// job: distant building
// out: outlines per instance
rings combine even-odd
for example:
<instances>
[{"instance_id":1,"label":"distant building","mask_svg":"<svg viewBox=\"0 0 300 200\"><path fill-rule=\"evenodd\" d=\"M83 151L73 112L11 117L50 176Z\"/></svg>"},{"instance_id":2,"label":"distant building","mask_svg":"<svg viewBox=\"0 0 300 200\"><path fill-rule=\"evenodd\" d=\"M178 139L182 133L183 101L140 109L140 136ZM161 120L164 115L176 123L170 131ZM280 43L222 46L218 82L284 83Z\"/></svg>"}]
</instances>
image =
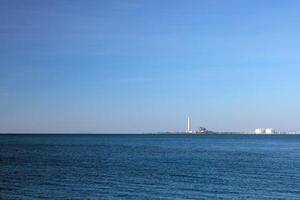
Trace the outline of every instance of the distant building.
<instances>
[{"instance_id":1,"label":"distant building","mask_svg":"<svg viewBox=\"0 0 300 200\"><path fill-rule=\"evenodd\" d=\"M276 132L274 129L270 128L265 128L267 129L261 128L259 128L255 130L255 134L275 134Z\"/></svg>"},{"instance_id":2,"label":"distant building","mask_svg":"<svg viewBox=\"0 0 300 200\"><path fill-rule=\"evenodd\" d=\"M259 129L255 129L255 134L265 134L265 132L266 130L262 128L257 128Z\"/></svg>"},{"instance_id":3,"label":"distant building","mask_svg":"<svg viewBox=\"0 0 300 200\"><path fill-rule=\"evenodd\" d=\"M203 127L199 127L197 131L196 129L196 133L206 133L209 131L207 129Z\"/></svg>"},{"instance_id":4,"label":"distant building","mask_svg":"<svg viewBox=\"0 0 300 200\"><path fill-rule=\"evenodd\" d=\"M274 134L275 132L275 130L271 128L267 128L266 130L265 128L265 134Z\"/></svg>"}]
</instances>

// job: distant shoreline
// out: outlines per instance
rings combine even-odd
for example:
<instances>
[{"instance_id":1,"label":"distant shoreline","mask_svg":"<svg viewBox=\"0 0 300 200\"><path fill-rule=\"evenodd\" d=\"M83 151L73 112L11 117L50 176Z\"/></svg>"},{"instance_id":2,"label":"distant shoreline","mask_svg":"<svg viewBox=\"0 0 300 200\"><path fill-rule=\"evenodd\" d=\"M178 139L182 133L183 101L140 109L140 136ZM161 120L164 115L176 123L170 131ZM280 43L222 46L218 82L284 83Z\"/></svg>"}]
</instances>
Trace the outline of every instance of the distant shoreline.
<instances>
[{"instance_id":1,"label":"distant shoreline","mask_svg":"<svg viewBox=\"0 0 300 200\"><path fill-rule=\"evenodd\" d=\"M276 133L268 134L264 133L260 134L252 133L230 132L220 132L200 133L195 133L175 132L156 132L130 133L75 133L77 132L71 133L62 133L64 132L58 133L33 133L25 132L23 133L19 132L17 133L0 133L0 135L189 135L187 136L194 135L300 135L300 132L294 133L290 133L286 132L282 133Z\"/></svg>"},{"instance_id":2,"label":"distant shoreline","mask_svg":"<svg viewBox=\"0 0 300 200\"><path fill-rule=\"evenodd\" d=\"M158 132L156 133L145 133L148 134L167 134L174 135L178 134L183 135L300 135L300 133L289 133L285 132L281 133L270 133L272 134L263 133L259 134L255 133L249 133L233 132L218 132L202 133L193 133L177 132Z\"/></svg>"}]
</instances>

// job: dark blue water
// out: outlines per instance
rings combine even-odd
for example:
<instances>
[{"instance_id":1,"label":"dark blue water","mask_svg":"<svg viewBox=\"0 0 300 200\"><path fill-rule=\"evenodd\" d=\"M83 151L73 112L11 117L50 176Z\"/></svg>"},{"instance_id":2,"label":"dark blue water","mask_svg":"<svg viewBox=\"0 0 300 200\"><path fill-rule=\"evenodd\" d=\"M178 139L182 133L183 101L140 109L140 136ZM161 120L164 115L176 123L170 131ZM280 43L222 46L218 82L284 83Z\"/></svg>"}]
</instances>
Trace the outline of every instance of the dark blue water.
<instances>
[{"instance_id":1,"label":"dark blue water","mask_svg":"<svg viewBox=\"0 0 300 200\"><path fill-rule=\"evenodd\" d=\"M291 135L156 135L0 135L0 199L171 199L300 199L300 136Z\"/></svg>"}]
</instances>

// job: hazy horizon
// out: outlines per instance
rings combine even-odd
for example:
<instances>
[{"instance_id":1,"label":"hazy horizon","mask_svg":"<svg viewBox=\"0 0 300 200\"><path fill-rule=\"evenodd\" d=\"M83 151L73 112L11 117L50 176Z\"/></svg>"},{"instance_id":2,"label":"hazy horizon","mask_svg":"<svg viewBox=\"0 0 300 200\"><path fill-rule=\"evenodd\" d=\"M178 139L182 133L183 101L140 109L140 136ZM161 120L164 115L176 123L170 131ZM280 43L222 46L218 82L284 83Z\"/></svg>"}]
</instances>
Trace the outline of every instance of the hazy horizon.
<instances>
[{"instance_id":1,"label":"hazy horizon","mask_svg":"<svg viewBox=\"0 0 300 200\"><path fill-rule=\"evenodd\" d=\"M300 130L299 116L300 108L298 101L300 85L300 52L299 1L254 0L170 1L76 1L4 1L0 2L0 133L75 132L111 133L173 131L186 131L186 118L191 115L193 130L202 125L210 130L221 131L234 131L253 130L257 128L274 128L278 130Z\"/></svg>"}]
</instances>

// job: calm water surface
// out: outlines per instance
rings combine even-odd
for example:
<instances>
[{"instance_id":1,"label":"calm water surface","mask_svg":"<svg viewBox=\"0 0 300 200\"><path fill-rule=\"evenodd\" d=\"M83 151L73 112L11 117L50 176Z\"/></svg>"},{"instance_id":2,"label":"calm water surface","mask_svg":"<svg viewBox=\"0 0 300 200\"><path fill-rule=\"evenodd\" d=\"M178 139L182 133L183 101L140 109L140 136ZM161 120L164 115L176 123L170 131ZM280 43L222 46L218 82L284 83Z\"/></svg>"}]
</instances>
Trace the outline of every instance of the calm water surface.
<instances>
[{"instance_id":1,"label":"calm water surface","mask_svg":"<svg viewBox=\"0 0 300 200\"><path fill-rule=\"evenodd\" d=\"M293 199L300 199L300 136L291 135L155 135L27 135L0 135L0 199L157 199Z\"/></svg>"}]
</instances>

